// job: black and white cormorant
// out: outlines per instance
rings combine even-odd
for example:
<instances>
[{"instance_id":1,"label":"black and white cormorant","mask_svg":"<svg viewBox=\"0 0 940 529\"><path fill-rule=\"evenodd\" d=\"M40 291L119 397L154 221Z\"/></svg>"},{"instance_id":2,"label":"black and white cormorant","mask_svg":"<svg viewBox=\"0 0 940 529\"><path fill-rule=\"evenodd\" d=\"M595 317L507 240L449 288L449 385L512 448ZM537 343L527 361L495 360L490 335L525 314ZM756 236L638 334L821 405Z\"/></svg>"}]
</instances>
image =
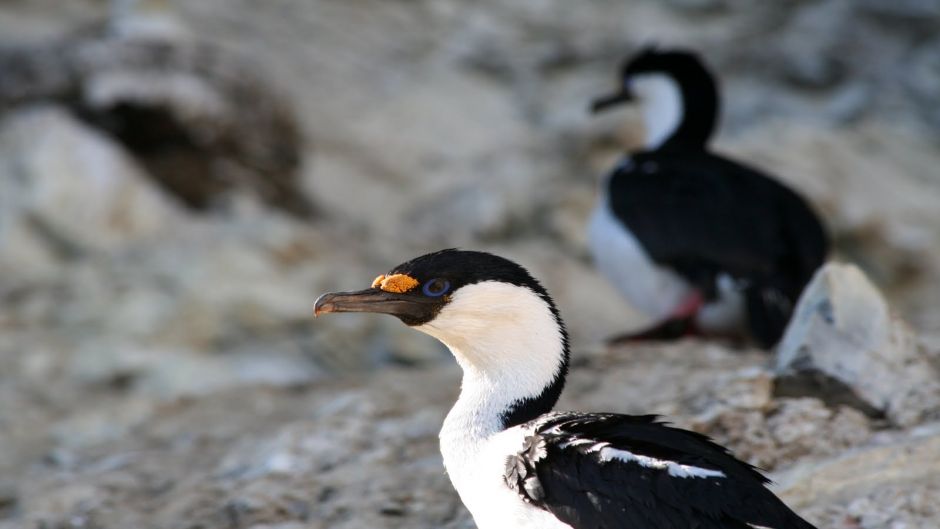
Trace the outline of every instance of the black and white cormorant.
<instances>
[{"instance_id":1,"label":"black and white cormorant","mask_svg":"<svg viewBox=\"0 0 940 529\"><path fill-rule=\"evenodd\" d=\"M636 338L669 338L696 333L746 335L765 348L779 341L801 292L828 254L829 242L819 218L797 193L760 171L708 151L707 143L716 126L719 110L719 95L716 81L696 55L688 51L647 49L628 59L622 70L620 87L614 94L597 99L591 107L595 113L633 100L643 107L646 129L646 148L626 154L602 181L599 198L589 224L589 242L597 267L634 306L659 323L648 330L628 336Z\"/></svg>"},{"instance_id":2,"label":"black and white cormorant","mask_svg":"<svg viewBox=\"0 0 940 529\"><path fill-rule=\"evenodd\" d=\"M446 418L440 433L440 448L449 477L480 529L813 529L766 488L767 481L755 468L734 458L727 450L699 434L667 426L655 417L599 413L551 412L563 388L570 360L566 329L549 294L524 268L506 259L482 252L446 250L409 260L375 279L371 288L355 292L325 293L315 302L315 313L362 312L392 314L411 327L437 338L448 347L464 371L460 396Z\"/></svg>"}]
</instances>

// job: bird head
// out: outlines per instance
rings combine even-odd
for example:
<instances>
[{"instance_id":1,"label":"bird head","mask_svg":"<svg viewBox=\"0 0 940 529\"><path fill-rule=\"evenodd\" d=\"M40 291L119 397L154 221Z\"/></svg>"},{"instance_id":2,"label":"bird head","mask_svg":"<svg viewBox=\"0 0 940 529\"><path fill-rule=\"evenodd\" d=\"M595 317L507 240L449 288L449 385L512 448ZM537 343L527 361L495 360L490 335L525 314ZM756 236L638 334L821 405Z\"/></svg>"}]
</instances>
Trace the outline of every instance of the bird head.
<instances>
[{"instance_id":1,"label":"bird head","mask_svg":"<svg viewBox=\"0 0 940 529\"><path fill-rule=\"evenodd\" d=\"M521 266L507 259L484 252L449 249L421 256L396 266L390 271L377 277L367 289L351 292L324 293L315 303L314 313L362 312L388 314L399 318L402 322L443 342L453 353L462 367L484 372L512 372L526 363L544 363L553 374L559 371L559 364L567 361L567 337L563 323L553 302L543 287Z\"/></svg>"},{"instance_id":2,"label":"bird head","mask_svg":"<svg viewBox=\"0 0 940 529\"><path fill-rule=\"evenodd\" d=\"M640 106L644 114L647 130L647 145L652 148L658 147L678 133L686 142L703 144L711 134L716 123L719 103L717 88L714 78L694 52L680 49L660 50L649 46L627 59L621 69L619 86L613 93L596 98L591 105L592 112L598 113L628 102L635 102ZM693 110L693 115L685 116L688 110Z\"/></svg>"},{"instance_id":3,"label":"bird head","mask_svg":"<svg viewBox=\"0 0 940 529\"><path fill-rule=\"evenodd\" d=\"M678 93L680 87L684 84L710 75L695 53L681 49L660 50L653 47L646 47L626 60L620 70L619 86L613 93L596 98L591 105L591 110L596 113L612 108L623 103L634 102L645 105L670 87Z\"/></svg>"}]
</instances>

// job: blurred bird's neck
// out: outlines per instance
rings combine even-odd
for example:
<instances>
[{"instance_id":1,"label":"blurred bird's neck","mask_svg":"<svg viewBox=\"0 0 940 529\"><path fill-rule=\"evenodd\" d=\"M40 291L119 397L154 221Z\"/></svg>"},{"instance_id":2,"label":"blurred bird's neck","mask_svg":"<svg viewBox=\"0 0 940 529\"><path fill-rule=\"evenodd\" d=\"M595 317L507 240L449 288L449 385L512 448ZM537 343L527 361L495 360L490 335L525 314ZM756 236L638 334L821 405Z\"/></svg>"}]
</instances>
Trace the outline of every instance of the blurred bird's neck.
<instances>
[{"instance_id":1,"label":"blurred bird's neck","mask_svg":"<svg viewBox=\"0 0 940 529\"><path fill-rule=\"evenodd\" d=\"M672 77L663 74L640 75L631 85L640 97L642 104L646 134L646 149L651 150L675 146L704 148L712 133L717 120L718 96L714 83L711 79L703 75L681 83Z\"/></svg>"},{"instance_id":2,"label":"blurred bird's neck","mask_svg":"<svg viewBox=\"0 0 940 529\"><path fill-rule=\"evenodd\" d=\"M637 79L634 83L635 89L642 94L642 106L646 136L646 149L654 150L662 146L670 137L676 133L682 122L684 109L684 104L681 91L677 83L669 77L662 75L648 75Z\"/></svg>"}]
</instances>

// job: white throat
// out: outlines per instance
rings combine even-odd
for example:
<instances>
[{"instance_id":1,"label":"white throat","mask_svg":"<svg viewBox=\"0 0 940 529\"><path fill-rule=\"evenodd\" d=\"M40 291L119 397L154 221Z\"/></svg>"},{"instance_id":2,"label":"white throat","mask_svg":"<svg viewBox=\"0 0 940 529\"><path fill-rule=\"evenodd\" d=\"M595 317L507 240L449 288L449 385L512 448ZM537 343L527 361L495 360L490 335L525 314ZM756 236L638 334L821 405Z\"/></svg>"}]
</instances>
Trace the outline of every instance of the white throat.
<instances>
[{"instance_id":1,"label":"white throat","mask_svg":"<svg viewBox=\"0 0 940 529\"><path fill-rule=\"evenodd\" d=\"M441 340L453 353L464 372L460 396L448 414L440 433L441 454L450 479L480 529L502 529L508 527L554 529L569 528L552 515L523 503L517 493L505 486L504 475L507 456L522 449L524 438L531 430L519 425L504 430L503 415L521 400L538 396L559 374L565 354L563 332L547 301L528 288L501 282L490 281L460 287L433 320L415 328Z\"/></svg>"},{"instance_id":2,"label":"white throat","mask_svg":"<svg viewBox=\"0 0 940 529\"><path fill-rule=\"evenodd\" d=\"M672 77L662 74L643 74L633 77L630 81L630 89L638 99L643 109L646 131L646 147L651 150L659 147L674 133L681 123L684 110L681 89Z\"/></svg>"},{"instance_id":3,"label":"white throat","mask_svg":"<svg viewBox=\"0 0 940 529\"><path fill-rule=\"evenodd\" d=\"M441 433L442 448L448 458L446 443L475 443L497 433L502 429L501 415L518 401L540 395L547 385L555 379L562 364L564 347L562 331L547 302L530 289L501 282L490 281L464 286L455 292L451 300L432 321L414 328L441 340L451 351L464 372L460 397L448 415Z\"/></svg>"}]
</instances>

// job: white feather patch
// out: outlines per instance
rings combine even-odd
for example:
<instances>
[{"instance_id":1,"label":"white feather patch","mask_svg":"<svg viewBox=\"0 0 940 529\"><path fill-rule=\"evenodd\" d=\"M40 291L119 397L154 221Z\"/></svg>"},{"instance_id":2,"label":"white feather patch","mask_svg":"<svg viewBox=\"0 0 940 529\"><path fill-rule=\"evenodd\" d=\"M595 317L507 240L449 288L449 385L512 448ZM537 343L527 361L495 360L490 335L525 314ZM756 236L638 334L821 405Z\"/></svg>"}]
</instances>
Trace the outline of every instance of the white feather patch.
<instances>
[{"instance_id":1,"label":"white feather patch","mask_svg":"<svg viewBox=\"0 0 940 529\"><path fill-rule=\"evenodd\" d=\"M640 455L624 450L611 447L607 442L596 443L588 452L596 452L602 463L616 460L636 463L647 468L666 470L670 476L682 478L692 478L727 477L722 471L702 468L690 465L681 464L673 461L663 460L644 455Z\"/></svg>"}]
</instances>

